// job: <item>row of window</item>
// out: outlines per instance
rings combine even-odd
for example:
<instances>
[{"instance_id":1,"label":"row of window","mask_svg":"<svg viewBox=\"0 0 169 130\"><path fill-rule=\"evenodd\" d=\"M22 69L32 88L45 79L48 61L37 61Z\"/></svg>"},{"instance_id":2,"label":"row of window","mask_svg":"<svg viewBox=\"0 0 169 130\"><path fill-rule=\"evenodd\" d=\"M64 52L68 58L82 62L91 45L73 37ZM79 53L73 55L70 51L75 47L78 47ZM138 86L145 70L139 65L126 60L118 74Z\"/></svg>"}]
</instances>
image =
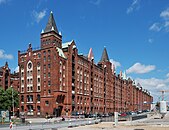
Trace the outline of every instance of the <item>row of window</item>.
<instances>
[{"instance_id":1,"label":"row of window","mask_svg":"<svg viewBox=\"0 0 169 130\"><path fill-rule=\"evenodd\" d=\"M33 95L27 95L26 100L28 102L33 102ZM37 102L41 101L40 100L40 95L38 93L36 98ZM21 95L21 102L24 102L24 95Z\"/></svg>"}]
</instances>

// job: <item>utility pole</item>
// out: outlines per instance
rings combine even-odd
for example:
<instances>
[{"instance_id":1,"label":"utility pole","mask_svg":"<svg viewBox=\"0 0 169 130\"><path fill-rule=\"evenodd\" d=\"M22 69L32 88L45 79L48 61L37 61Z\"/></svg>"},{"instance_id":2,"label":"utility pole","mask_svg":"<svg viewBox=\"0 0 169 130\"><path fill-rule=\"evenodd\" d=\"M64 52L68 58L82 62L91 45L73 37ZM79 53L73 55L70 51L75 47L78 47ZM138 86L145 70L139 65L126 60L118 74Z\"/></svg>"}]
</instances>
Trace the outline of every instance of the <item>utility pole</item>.
<instances>
[{"instance_id":1,"label":"utility pole","mask_svg":"<svg viewBox=\"0 0 169 130\"><path fill-rule=\"evenodd\" d=\"M13 87L11 85L12 91L12 101L13 113L13 118L14 116L14 98L13 91Z\"/></svg>"}]
</instances>

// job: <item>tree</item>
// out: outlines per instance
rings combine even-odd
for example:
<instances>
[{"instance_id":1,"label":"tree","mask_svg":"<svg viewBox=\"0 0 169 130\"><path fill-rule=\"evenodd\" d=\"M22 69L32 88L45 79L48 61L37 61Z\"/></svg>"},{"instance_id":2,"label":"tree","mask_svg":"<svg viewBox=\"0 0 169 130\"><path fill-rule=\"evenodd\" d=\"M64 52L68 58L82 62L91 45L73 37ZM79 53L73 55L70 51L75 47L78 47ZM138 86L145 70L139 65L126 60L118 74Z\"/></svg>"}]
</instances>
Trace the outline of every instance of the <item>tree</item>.
<instances>
[{"instance_id":1,"label":"tree","mask_svg":"<svg viewBox=\"0 0 169 130\"><path fill-rule=\"evenodd\" d=\"M11 103L13 103L12 100L13 100L12 97L12 89L14 89L10 87L5 91L1 86L0 88L0 103L1 101L0 105L0 109L7 110L11 110L13 104ZM18 107L19 105L19 99L18 92L15 90L13 90L14 105L14 107Z\"/></svg>"},{"instance_id":2,"label":"tree","mask_svg":"<svg viewBox=\"0 0 169 130\"><path fill-rule=\"evenodd\" d=\"M4 105L3 104L5 100L5 94L4 96L5 92L4 90L1 86L0 89L0 109L4 109Z\"/></svg>"}]
</instances>

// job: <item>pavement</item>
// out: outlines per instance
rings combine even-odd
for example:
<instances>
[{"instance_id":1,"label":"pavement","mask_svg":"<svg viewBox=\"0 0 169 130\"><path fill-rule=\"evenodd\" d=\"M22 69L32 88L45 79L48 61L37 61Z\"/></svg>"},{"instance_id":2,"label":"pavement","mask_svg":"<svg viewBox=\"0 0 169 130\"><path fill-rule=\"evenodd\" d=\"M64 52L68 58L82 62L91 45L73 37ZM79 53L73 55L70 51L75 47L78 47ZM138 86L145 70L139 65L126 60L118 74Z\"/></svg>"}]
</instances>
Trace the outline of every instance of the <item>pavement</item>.
<instances>
[{"instance_id":1,"label":"pavement","mask_svg":"<svg viewBox=\"0 0 169 130\"><path fill-rule=\"evenodd\" d=\"M114 123L108 122L104 123L102 123L94 125L90 125L82 126L71 128L61 128L57 130L169 130L169 125L168 127L166 126L124 126L126 125L122 126L120 125L115 127L113 124Z\"/></svg>"},{"instance_id":2,"label":"pavement","mask_svg":"<svg viewBox=\"0 0 169 130\"><path fill-rule=\"evenodd\" d=\"M118 125L116 126L115 127L114 122L102 122L98 124L95 124L95 121L92 119L83 119L69 118L65 118L65 121L61 121L62 117L49 119L41 118L36 118L26 119L27 122L31 122L25 126L14 126L14 129L12 130L31 130L29 129L37 130L41 129L46 130L55 130L53 129L62 130L85 130L169 130L169 112L167 112L167 113L163 119L161 119L161 115L157 113L153 115L148 116L148 118L132 121L124 121L118 122ZM9 127L0 127L0 130L9 130Z\"/></svg>"}]
</instances>

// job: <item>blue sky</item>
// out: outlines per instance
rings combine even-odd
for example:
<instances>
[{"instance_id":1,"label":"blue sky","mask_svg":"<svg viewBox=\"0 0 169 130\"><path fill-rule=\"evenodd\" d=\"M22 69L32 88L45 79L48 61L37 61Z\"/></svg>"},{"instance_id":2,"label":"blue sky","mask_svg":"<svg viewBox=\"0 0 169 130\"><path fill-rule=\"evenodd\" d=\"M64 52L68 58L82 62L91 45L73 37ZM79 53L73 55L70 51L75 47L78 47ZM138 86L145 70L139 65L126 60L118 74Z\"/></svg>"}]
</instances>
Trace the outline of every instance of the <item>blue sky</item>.
<instances>
[{"instance_id":1,"label":"blue sky","mask_svg":"<svg viewBox=\"0 0 169 130\"><path fill-rule=\"evenodd\" d=\"M4 0L0 0L0 66L3 66L7 60L13 72L17 66L17 54L18 50L26 50L30 42L34 48L40 46L40 31L45 28L50 12L53 11L57 26L63 37L63 42L69 41L74 39L80 53L87 54L90 48L93 48L94 55L96 64L100 59L104 46L106 46L111 62L116 65L116 72L122 71L126 70L127 74L141 84L144 88L149 90L153 94L155 101L158 100L161 94L158 90L169 90L169 62L168 58L169 40L169 0L53 0L55 1L47 0ZM169 98L169 94L166 93L166 99Z\"/></svg>"}]
</instances>

